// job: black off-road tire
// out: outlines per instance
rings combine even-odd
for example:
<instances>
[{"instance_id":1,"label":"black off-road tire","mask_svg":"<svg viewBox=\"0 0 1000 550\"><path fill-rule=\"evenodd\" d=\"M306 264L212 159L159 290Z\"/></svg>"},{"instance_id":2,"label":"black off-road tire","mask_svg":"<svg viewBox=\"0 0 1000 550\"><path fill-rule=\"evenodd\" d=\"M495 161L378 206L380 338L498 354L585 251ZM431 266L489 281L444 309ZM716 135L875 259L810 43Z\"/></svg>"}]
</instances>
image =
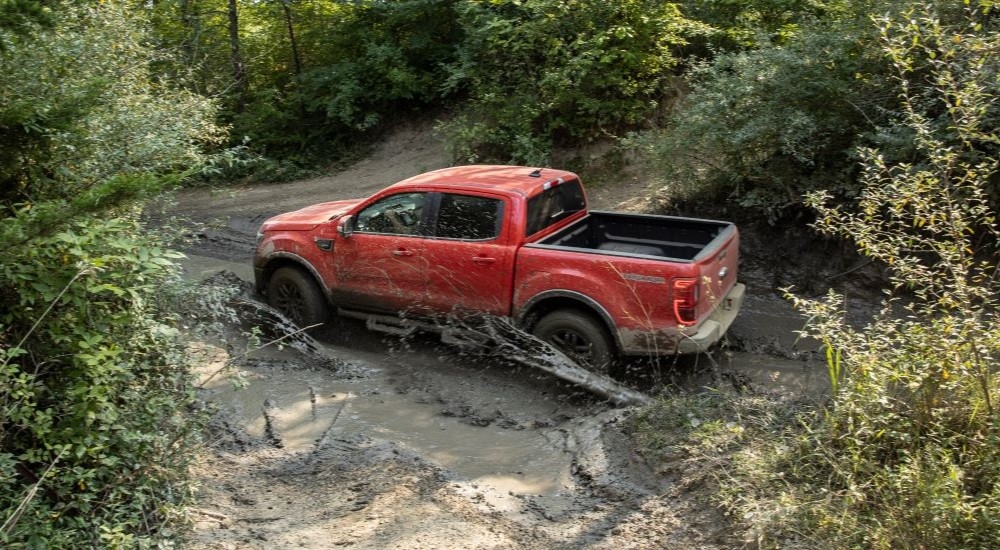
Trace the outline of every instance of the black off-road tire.
<instances>
[{"instance_id":1,"label":"black off-road tire","mask_svg":"<svg viewBox=\"0 0 1000 550\"><path fill-rule=\"evenodd\" d=\"M287 317L298 326L302 328L326 322L328 318L326 299L313 277L300 268L287 266L277 269L270 277L267 287L267 299L269 304Z\"/></svg>"},{"instance_id":2,"label":"black off-road tire","mask_svg":"<svg viewBox=\"0 0 1000 550\"><path fill-rule=\"evenodd\" d=\"M570 309L564 309L551 312L542 317L534 326L532 330L533 335L555 347L587 370L602 375L617 375L616 362L617 358L613 343L604 326L590 314Z\"/></svg>"}]
</instances>

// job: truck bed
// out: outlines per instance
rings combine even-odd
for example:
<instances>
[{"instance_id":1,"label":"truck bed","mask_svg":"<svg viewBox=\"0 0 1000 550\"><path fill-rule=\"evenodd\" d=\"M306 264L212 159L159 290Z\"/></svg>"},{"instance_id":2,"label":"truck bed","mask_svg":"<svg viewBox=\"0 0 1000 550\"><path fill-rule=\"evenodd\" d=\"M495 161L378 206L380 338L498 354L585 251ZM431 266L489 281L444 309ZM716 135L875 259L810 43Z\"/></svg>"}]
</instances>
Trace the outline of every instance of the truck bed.
<instances>
[{"instance_id":1,"label":"truck bed","mask_svg":"<svg viewBox=\"0 0 1000 550\"><path fill-rule=\"evenodd\" d=\"M682 262L697 262L705 255L709 255L729 238L735 227L728 222L664 216L591 211L588 216L557 232L527 246L538 246L571 249L576 251L625 256L636 256L667 259Z\"/></svg>"}]
</instances>

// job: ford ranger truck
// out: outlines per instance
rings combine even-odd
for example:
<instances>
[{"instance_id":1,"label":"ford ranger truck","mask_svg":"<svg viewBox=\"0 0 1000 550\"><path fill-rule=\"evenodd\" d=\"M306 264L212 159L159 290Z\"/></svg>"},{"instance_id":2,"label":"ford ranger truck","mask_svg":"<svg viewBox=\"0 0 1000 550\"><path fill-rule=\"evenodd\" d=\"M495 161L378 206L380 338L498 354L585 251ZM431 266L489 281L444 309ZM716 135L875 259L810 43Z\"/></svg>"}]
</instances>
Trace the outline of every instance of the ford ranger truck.
<instances>
[{"instance_id":1,"label":"ford ranger truck","mask_svg":"<svg viewBox=\"0 0 1000 550\"><path fill-rule=\"evenodd\" d=\"M667 216L589 211L579 176L563 170L514 166L459 166L417 175L390 186L368 198L321 203L270 218L261 225L254 260L255 286L268 302L302 328L325 322L331 313L363 319L369 328L402 334L431 327L449 335L449 326L461 326L463 318L502 317L555 347L590 370L605 373L619 356L701 353L721 339L741 308L745 287L737 281L739 232L731 222Z\"/></svg>"}]
</instances>

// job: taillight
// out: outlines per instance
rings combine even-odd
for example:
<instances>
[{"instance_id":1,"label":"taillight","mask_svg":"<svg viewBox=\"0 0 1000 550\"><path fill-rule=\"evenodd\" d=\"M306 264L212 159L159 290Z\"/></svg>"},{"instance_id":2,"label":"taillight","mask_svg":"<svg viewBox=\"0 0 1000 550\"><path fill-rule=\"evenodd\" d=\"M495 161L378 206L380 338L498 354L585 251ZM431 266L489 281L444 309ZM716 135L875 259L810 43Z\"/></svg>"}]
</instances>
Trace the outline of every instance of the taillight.
<instances>
[{"instance_id":1,"label":"taillight","mask_svg":"<svg viewBox=\"0 0 1000 550\"><path fill-rule=\"evenodd\" d=\"M697 283L697 279L675 279L673 282L673 300L675 316L681 325L689 326L695 324L697 315L696 312L699 292Z\"/></svg>"}]
</instances>

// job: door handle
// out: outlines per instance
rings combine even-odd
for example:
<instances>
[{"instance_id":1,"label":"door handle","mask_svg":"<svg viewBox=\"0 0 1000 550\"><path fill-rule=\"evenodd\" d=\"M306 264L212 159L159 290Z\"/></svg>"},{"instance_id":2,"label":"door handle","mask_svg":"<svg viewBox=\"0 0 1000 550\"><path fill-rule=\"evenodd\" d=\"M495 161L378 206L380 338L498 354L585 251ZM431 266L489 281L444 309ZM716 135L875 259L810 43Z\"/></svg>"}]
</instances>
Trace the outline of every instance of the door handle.
<instances>
[{"instance_id":1,"label":"door handle","mask_svg":"<svg viewBox=\"0 0 1000 550\"><path fill-rule=\"evenodd\" d=\"M472 262L479 264L491 264L495 263L496 259L491 257L476 256L472 258Z\"/></svg>"},{"instance_id":2,"label":"door handle","mask_svg":"<svg viewBox=\"0 0 1000 550\"><path fill-rule=\"evenodd\" d=\"M409 250L403 249L392 250L392 255L397 256L412 256L413 252Z\"/></svg>"}]
</instances>

